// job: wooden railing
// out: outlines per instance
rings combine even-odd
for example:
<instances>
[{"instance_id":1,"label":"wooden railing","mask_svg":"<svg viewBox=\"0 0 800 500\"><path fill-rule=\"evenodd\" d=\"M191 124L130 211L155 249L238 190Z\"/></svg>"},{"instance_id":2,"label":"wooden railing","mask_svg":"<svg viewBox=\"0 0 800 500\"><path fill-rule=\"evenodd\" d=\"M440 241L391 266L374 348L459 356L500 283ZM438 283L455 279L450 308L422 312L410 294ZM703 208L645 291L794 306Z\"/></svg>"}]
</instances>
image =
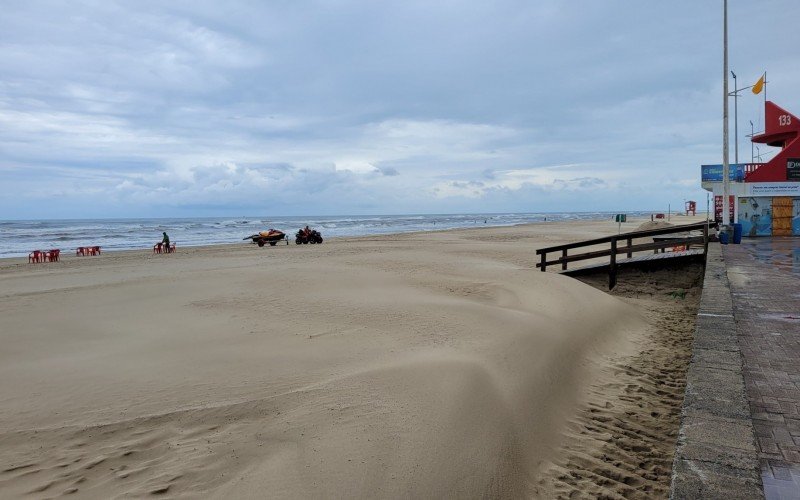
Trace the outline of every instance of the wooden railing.
<instances>
[{"instance_id":1,"label":"wooden railing","mask_svg":"<svg viewBox=\"0 0 800 500\"><path fill-rule=\"evenodd\" d=\"M681 247L688 248L692 245L703 245L703 255L707 253L710 228L718 226L716 222L711 221L692 224L625 233L573 243L537 249L536 254L540 256L540 262L535 265L544 272L548 266L561 265L561 270L567 270L568 263L609 256L609 288L613 288L616 284L617 260L616 255L625 253L629 259L633 253L652 250L655 254L666 248ZM690 236L662 239L648 243L632 244L635 239L702 230L702 236ZM569 250L584 247L606 244L611 245L608 249L589 251L577 254L569 255ZM562 256L553 260L547 260L547 254L560 252ZM620 245L620 240L626 244Z\"/></svg>"}]
</instances>

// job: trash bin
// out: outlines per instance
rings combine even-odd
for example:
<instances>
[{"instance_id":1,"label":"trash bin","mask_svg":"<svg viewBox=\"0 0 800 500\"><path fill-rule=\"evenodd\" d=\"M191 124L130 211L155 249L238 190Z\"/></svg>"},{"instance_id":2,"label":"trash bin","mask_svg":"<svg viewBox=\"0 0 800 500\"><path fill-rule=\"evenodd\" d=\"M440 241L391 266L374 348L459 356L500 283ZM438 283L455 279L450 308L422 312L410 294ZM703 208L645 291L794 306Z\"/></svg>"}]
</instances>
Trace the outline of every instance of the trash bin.
<instances>
[{"instance_id":1,"label":"trash bin","mask_svg":"<svg viewBox=\"0 0 800 500\"><path fill-rule=\"evenodd\" d=\"M742 235L742 224L740 223L734 223L733 226L733 243L735 244L739 244L741 243Z\"/></svg>"},{"instance_id":2,"label":"trash bin","mask_svg":"<svg viewBox=\"0 0 800 500\"><path fill-rule=\"evenodd\" d=\"M728 244L729 237L728 236L728 232L726 231L721 231L719 234L719 240L721 244L726 245Z\"/></svg>"}]
</instances>

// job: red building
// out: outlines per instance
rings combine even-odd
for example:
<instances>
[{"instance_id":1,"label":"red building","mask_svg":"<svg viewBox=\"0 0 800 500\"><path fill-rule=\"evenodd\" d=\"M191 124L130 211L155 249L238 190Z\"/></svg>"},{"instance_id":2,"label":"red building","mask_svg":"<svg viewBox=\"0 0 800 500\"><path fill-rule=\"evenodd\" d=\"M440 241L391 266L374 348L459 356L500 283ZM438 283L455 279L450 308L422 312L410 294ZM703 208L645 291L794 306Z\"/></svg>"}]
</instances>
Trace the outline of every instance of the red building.
<instances>
[{"instance_id":1,"label":"red building","mask_svg":"<svg viewBox=\"0 0 800 500\"><path fill-rule=\"evenodd\" d=\"M765 132L753 137L751 141L782 149L767 163L749 164L730 164L730 200L731 220L742 224L744 236L777 236L800 235L800 121L792 114L768 100L765 104ZM722 213L722 165L702 165L702 188L713 192L715 197L716 216L720 221Z\"/></svg>"}]
</instances>

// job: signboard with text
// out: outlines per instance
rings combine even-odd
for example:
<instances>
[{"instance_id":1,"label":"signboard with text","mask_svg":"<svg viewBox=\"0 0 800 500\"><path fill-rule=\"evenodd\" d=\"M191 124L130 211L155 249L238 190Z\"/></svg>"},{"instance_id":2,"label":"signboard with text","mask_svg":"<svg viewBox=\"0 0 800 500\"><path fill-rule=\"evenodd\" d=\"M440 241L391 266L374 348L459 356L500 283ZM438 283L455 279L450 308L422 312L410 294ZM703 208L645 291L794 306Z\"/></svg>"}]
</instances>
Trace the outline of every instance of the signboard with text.
<instances>
[{"instance_id":1,"label":"signboard with text","mask_svg":"<svg viewBox=\"0 0 800 500\"><path fill-rule=\"evenodd\" d=\"M723 179L723 165L719 164L717 165L701 165L701 181L706 182L721 182ZM729 177L730 181L739 182L743 181L744 177L745 167L746 164L729 164Z\"/></svg>"},{"instance_id":2,"label":"signboard with text","mask_svg":"<svg viewBox=\"0 0 800 500\"><path fill-rule=\"evenodd\" d=\"M752 196L800 196L800 182L765 182L761 183L749 183L745 184L747 191L747 195Z\"/></svg>"},{"instance_id":3,"label":"signboard with text","mask_svg":"<svg viewBox=\"0 0 800 500\"><path fill-rule=\"evenodd\" d=\"M800 158L787 158L787 181L800 181Z\"/></svg>"},{"instance_id":4,"label":"signboard with text","mask_svg":"<svg viewBox=\"0 0 800 500\"><path fill-rule=\"evenodd\" d=\"M715 222L722 223L722 218L723 196L718 195L714 197L715 213ZM729 197L729 221L732 222L734 221L734 201L735 197L731 195Z\"/></svg>"}]
</instances>

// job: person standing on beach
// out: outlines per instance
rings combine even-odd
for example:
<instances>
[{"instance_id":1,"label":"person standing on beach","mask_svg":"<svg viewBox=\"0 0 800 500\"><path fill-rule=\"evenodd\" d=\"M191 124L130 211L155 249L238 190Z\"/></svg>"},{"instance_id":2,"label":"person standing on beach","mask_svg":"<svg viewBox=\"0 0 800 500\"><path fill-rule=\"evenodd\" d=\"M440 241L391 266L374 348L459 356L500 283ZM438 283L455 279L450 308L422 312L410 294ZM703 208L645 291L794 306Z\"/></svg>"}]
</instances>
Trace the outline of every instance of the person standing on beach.
<instances>
[{"instance_id":1,"label":"person standing on beach","mask_svg":"<svg viewBox=\"0 0 800 500\"><path fill-rule=\"evenodd\" d=\"M167 253L169 253L170 249L170 242L169 237L166 232L163 232L163 234L162 245L166 252Z\"/></svg>"}]
</instances>

